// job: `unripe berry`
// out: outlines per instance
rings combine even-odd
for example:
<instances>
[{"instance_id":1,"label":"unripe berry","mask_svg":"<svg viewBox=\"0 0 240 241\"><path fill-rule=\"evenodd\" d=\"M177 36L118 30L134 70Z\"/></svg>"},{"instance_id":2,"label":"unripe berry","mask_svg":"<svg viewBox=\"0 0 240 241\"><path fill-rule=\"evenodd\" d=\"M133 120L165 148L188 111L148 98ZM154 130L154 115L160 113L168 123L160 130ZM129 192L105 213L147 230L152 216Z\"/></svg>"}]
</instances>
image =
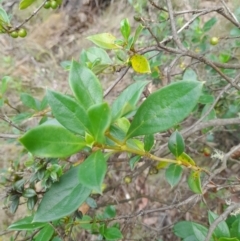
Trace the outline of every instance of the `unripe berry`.
<instances>
[{"instance_id":1,"label":"unripe berry","mask_svg":"<svg viewBox=\"0 0 240 241\"><path fill-rule=\"evenodd\" d=\"M210 40L210 44L213 45L217 45L219 43L219 39L216 37L212 37Z\"/></svg>"},{"instance_id":2,"label":"unripe berry","mask_svg":"<svg viewBox=\"0 0 240 241\"><path fill-rule=\"evenodd\" d=\"M14 31L10 33L11 37L14 38L18 38L18 32L16 31Z\"/></svg>"},{"instance_id":3,"label":"unripe berry","mask_svg":"<svg viewBox=\"0 0 240 241\"><path fill-rule=\"evenodd\" d=\"M58 6L58 5L57 1L53 0L52 2L51 0L51 7L52 9L56 9Z\"/></svg>"},{"instance_id":4,"label":"unripe berry","mask_svg":"<svg viewBox=\"0 0 240 241\"><path fill-rule=\"evenodd\" d=\"M18 36L22 38L26 37L27 36L27 32L26 29L22 28L18 31Z\"/></svg>"},{"instance_id":5,"label":"unripe berry","mask_svg":"<svg viewBox=\"0 0 240 241\"><path fill-rule=\"evenodd\" d=\"M51 7L51 3L52 2L48 1L44 4L44 7L45 9L49 9Z\"/></svg>"}]
</instances>

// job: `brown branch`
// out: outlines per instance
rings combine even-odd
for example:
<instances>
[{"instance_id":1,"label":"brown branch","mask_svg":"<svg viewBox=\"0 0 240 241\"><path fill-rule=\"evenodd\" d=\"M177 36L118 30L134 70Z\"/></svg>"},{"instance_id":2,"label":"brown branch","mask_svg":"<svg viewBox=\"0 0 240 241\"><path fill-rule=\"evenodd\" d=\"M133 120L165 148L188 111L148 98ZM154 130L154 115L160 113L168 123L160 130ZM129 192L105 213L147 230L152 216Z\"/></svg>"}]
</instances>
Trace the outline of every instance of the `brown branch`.
<instances>
[{"instance_id":1,"label":"brown branch","mask_svg":"<svg viewBox=\"0 0 240 241\"><path fill-rule=\"evenodd\" d=\"M111 91L122 79L126 74L128 71L130 67L128 67L124 68L121 72L120 75L114 82L104 93L104 97L106 97Z\"/></svg>"},{"instance_id":2,"label":"brown branch","mask_svg":"<svg viewBox=\"0 0 240 241\"><path fill-rule=\"evenodd\" d=\"M183 50L185 49L183 45L180 40L176 30L175 20L174 17L172 4L171 0L166 0L166 2L168 10L170 21L172 31L172 35L173 39L176 44L178 48Z\"/></svg>"}]
</instances>

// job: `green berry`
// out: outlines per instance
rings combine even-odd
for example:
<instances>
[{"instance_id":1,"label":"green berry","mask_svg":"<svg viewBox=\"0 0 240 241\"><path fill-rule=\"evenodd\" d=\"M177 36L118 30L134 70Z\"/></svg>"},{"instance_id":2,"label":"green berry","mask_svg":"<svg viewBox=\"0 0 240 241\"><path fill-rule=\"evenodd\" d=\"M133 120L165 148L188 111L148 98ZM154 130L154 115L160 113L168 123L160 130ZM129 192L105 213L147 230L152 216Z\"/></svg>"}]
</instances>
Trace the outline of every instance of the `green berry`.
<instances>
[{"instance_id":1,"label":"green berry","mask_svg":"<svg viewBox=\"0 0 240 241\"><path fill-rule=\"evenodd\" d=\"M14 31L10 33L11 37L14 38L18 38L18 32L16 31Z\"/></svg>"},{"instance_id":2,"label":"green berry","mask_svg":"<svg viewBox=\"0 0 240 241\"><path fill-rule=\"evenodd\" d=\"M212 37L210 40L210 44L213 45L217 45L219 43L219 39L216 37Z\"/></svg>"},{"instance_id":3,"label":"green berry","mask_svg":"<svg viewBox=\"0 0 240 241\"><path fill-rule=\"evenodd\" d=\"M26 29L22 28L18 31L18 36L22 38L26 37L27 36L27 32Z\"/></svg>"},{"instance_id":4,"label":"green berry","mask_svg":"<svg viewBox=\"0 0 240 241\"><path fill-rule=\"evenodd\" d=\"M124 178L124 182L127 184L131 183L132 182L132 178L129 176L125 176Z\"/></svg>"},{"instance_id":5,"label":"green berry","mask_svg":"<svg viewBox=\"0 0 240 241\"><path fill-rule=\"evenodd\" d=\"M58 5L57 1L53 0L55 1L51 1L51 7L52 9L56 9L58 6Z\"/></svg>"},{"instance_id":6,"label":"green berry","mask_svg":"<svg viewBox=\"0 0 240 241\"><path fill-rule=\"evenodd\" d=\"M45 9L49 9L51 7L51 3L52 2L48 1L44 4L44 7Z\"/></svg>"}]
</instances>

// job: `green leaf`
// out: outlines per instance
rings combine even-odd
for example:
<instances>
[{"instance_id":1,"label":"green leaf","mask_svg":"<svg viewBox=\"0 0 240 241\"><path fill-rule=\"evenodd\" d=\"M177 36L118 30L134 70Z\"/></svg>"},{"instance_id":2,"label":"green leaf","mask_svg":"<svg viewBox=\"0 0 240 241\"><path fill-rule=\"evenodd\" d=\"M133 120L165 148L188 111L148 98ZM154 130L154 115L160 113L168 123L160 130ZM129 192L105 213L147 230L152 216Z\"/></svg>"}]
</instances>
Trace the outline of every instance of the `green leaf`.
<instances>
[{"instance_id":1,"label":"green leaf","mask_svg":"<svg viewBox=\"0 0 240 241\"><path fill-rule=\"evenodd\" d=\"M152 134L148 134L150 135L145 135L144 138L144 150L149 152L152 148L154 145L154 135Z\"/></svg>"},{"instance_id":2,"label":"green leaf","mask_svg":"<svg viewBox=\"0 0 240 241\"><path fill-rule=\"evenodd\" d=\"M1 89L0 90L2 95L6 92L8 83L11 79L12 78L8 76L4 76L1 81L2 82L1 87Z\"/></svg>"},{"instance_id":3,"label":"green leaf","mask_svg":"<svg viewBox=\"0 0 240 241\"><path fill-rule=\"evenodd\" d=\"M214 101L215 100L213 95L202 93L202 94L199 99L199 103L204 104L212 104Z\"/></svg>"},{"instance_id":4,"label":"green leaf","mask_svg":"<svg viewBox=\"0 0 240 241\"><path fill-rule=\"evenodd\" d=\"M196 72L190 68L188 68L184 71L183 80L187 80L190 81L188 80L194 81L192 80L197 81L198 80Z\"/></svg>"},{"instance_id":5,"label":"green leaf","mask_svg":"<svg viewBox=\"0 0 240 241\"><path fill-rule=\"evenodd\" d=\"M90 124L90 130L92 135L97 143L101 143L104 144L105 142L105 132L109 127L111 123L111 111L108 104L107 103L103 103L101 104L95 105L89 108L88 113L89 120Z\"/></svg>"},{"instance_id":6,"label":"green leaf","mask_svg":"<svg viewBox=\"0 0 240 241\"><path fill-rule=\"evenodd\" d=\"M174 226L173 230L175 235L181 238L184 238L184 240L195 241L204 241L207 235L208 231L208 229L200 224L188 221L181 221L174 225ZM213 238L211 238L210 241L213 241Z\"/></svg>"},{"instance_id":7,"label":"green leaf","mask_svg":"<svg viewBox=\"0 0 240 241\"><path fill-rule=\"evenodd\" d=\"M196 166L195 162L194 161L190 156L183 152L181 155L176 158L177 160L182 162L185 166L192 166L190 165Z\"/></svg>"},{"instance_id":8,"label":"green leaf","mask_svg":"<svg viewBox=\"0 0 240 241\"><path fill-rule=\"evenodd\" d=\"M92 229L92 225L91 221L92 223L92 218L90 216L86 215L84 215L79 223L80 223L80 227L87 230L91 230Z\"/></svg>"},{"instance_id":9,"label":"green leaf","mask_svg":"<svg viewBox=\"0 0 240 241\"><path fill-rule=\"evenodd\" d=\"M213 17L205 23L203 27L203 31L206 32L210 30L216 23L217 22L217 18L215 17Z\"/></svg>"},{"instance_id":10,"label":"green leaf","mask_svg":"<svg viewBox=\"0 0 240 241\"><path fill-rule=\"evenodd\" d=\"M167 182L172 186L170 187L175 187L173 186L177 185L181 178L183 170L183 168L179 165L173 163L171 164L170 164L166 170L165 175Z\"/></svg>"},{"instance_id":11,"label":"green leaf","mask_svg":"<svg viewBox=\"0 0 240 241\"><path fill-rule=\"evenodd\" d=\"M32 109L36 110L40 110L41 102L30 95L26 93L21 93L21 97L20 95L21 100L25 106L26 106Z\"/></svg>"},{"instance_id":12,"label":"green leaf","mask_svg":"<svg viewBox=\"0 0 240 241\"><path fill-rule=\"evenodd\" d=\"M178 157L183 153L185 149L185 144L182 136L178 131L174 131L176 132L173 132L169 139L168 143L168 147L171 152L174 156Z\"/></svg>"},{"instance_id":13,"label":"green leaf","mask_svg":"<svg viewBox=\"0 0 240 241\"><path fill-rule=\"evenodd\" d=\"M37 156L44 157L66 157L71 155L81 150L86 145L84 139L80 137L76 136L63 127L59 125L50 124L46 123L39 126L33 129L32 129L22 136L19 140L25 147L28 151Z\"/></svg>"},{"instance_id":14,"label":"green leaf","mask_svg":"<svg viewBox=\"0 0 240 241\"><path fill-rule=\"evenodd\" d=\"M34 189L28 188L26 189L25 189L23 193L23 197L28 198L30 198L36 196L36 193Z\"/></svg>"},{"instance_id":15,"label":"green leaf","mask_svg":"<svg viewBox=\"0 0 240 241\"><path fill-rule=\"evenodd\" d=\"M80 183L78 177L79 173L80 165L79 166L72 168L60 177L60 181L55 183L51 186L50 190L45 193L37 211L34 217L34 221L41 222L47 222L59 219L72 213L84 202L91 193L91 189L88 188Z\"/></svg>"},{"instance_id":16,"label":"green leaf","mask_svg":"<svg viewBox=\"0 0 240 241\"><path fill-rule=\"evenodd\" d=\"M86 38L91 41L95 44L101 48L110 49L116 49L123 48L115 43L116 39L112 34L108 33L100 33L102 34L93 35Z\"/></svg>"},{"instance_id":17,"label":"green leaf","mask_svg":"<svg viewBox=\"0 0 240 241\"><path fill-rule=\"evenodd\" d=\"M133 157L129 160L129 162L131 170L133 170L135 166L139 161L141 158L142 157L138 155Z\"/></svg>"},{"instance_id":18,"label":"green leaf","mask_svg":"<svg viewBox=\"0 0 240 241\"><path fill-rule=\"evenodd\" d=\"M10 24L10 20L8 15L6 11L0 6L0 27L2 22L5 24Z\"/></svg>"},{"instance_id":19,"label":"green leaf","mask_svg":"<svg viewBox=\"0 0 240 241\"><path fill-rule=\"evenodd\" d=\"M217 240L219 241L239 241L239 239L234 237L235 238L222 237Z\"/></svg>"},{"instance_id":20,"label":"green leaf","mask_svg":"<svg viewBox=\"0 0 240 241\"><path fill-rule=\"evenodd\" d=\"M239 239L240 239L240 220L239 218L233 222L230 230L231 236L231 237L235 237Z\"/></svg>"},{"instance_id":21,"label":"green leaf","mask_svg":"<svg viewBox=\"0 0 240 241\"><path fill-rule=\"evenodd\" d=\"M128 138L135 136L150 134L167 130L177 124L190 114L193 109L197 103L201 93L202 86L202 82L192 81L181 81L169 85L157 91L149 96L142 104L137 111L132 122L127 135Z\"/></svg>"},{"instance_id":22,"label":"green leaf","mask_svg":"<svg viewBox=\"0 0 240 241\"><path fill-rule=\"evenodd\" d=\"M33 221L33 216L27 216L29 217L24 217L24 218L17 221L11 224L8 228L8 230L32 230L40 228L46 225L46 223L35 222L31 222Z\"/></svg>"},{"instance_id":23,"label":"green leaf","mask_svg":"<svg viewBox=\"0 0 240 241\"><path fill-rule=\"evenodd\" d=\"M132 43L132 44L129 49L133 46L134 46L139 37L141 33L144 28L144 27L141 23L137 28L135 32L134 37Z\"/></svg>"},{"instance_id":24,"label":"green leaf","mask_svg":"<svg viewBox=\"0 0 240 241\"><path fill-rule=\"evenodd\" d=\"M79 181L85 186L98 192L98 193L102 193L101 187L107 170L107 165L106 160L104 156L100 150L98 150L90 155L79 167Z\"/></svg>"},{"instance_id":25,"label":"green leaf","mask_svg":"<svg viewBox=\"0 0 240 241\"><path fill-rule=\"evenodd\" d=\"M231 58L231 54L229 53L220 53L219 56L219 61L223 63L227 63Z\"/></svg>"},{"instance_id":26,"label":"green leaf","mask_svg":"<svg viewBox=\"0 0 240 241\"><path fill-rule=\"evenodd\" d=\"M113 218L116 216L116 210L115 206L111 205L110 205L106 207L103 214L104 219Z\"/></svg>"},{"instance_id":27,"label":"green leaf","mask_svg":"<svg viewBox=\"0 0 240 241\"><path fill-rule=\"evenodd\" d=\"M122 34L122 35L125 39L127 41L130 35L131 31L131 29L129 21L126 17L125 19L122 20L120 24L121 24L121 26L120 30Z\"/></svg>"},{"instance_id":28,"label":"green leaf","mask_svg":"<svg viewBox=\"0 0 240 241\"><path fill-rule=\"evenodd\" d=\"M120 117L121 117L136 109L136 105L139 100L140 97L144 88L149 82L147 81L139 81L127 87L118 97L113 103L112 106L112 121L114 121Z\"/></svg>"},{"instance_id":29,"label":"green leaf","mask_svg":"<svg viewBox=\"0 0 240 241\"><path fill-rule=\"evenodd\" d=\"M123 237L121 232L118 228L114 227L109 227L111 228L107 228L104 232L103 236L104 236L106 240L115 240L122 239Z\"/></svg>"},{"instance_id":30,"label":"green leaf","mask_svg":"<svg viewBox=\"0 0 240 241\"><path fill-rule=\"evenodd\" d=\"M51 238L53 235L55 231L53 227L50 224L46 224L34 238L34 241L47 241L51 240Z\"/></svg>"},{"instance_id":31,"label":"green leaf","mask_svg":"<svg viewBox=\"0 0 240 241\"><path fill-rule=\"evenodd\" d=\"M86 56L88 60L89 61L93 63L93 62L97 60L95 59L100 59L100 62L101 64L110 65L112 64L112 61L106 51L101 48L96 47L92 47L88 49L85 52Z\"/></svg>"},{"instance_id":32,"label":"green leaf","mask_svg":"<svg viewBox=\"0 0 240 241\"><path fill-rule=\"evenodd\" d=\"M136 54L132 56L131 56L130 60L129 60L134 71L138 73L144 74L147 73L151 73L151 71L149 63L146 57L142 55Z\"/></svg>"},{"instance_id":33,"label":"green leaf","mask_svg":"<svg viewBox=\"0 0 240 241\"><path fill-rule=\"evenodd\" d=\"M19 4L19 9L22 10L27 8L35 2L37 0L21 0L21 2Z\"/></svg>"},{"instance_id":34,"label":"green leaf","mask_svg":"<svg viewBox=\"0 0 240 241\"><path fill-rule=\"evenodd\" d=\"M77 133L81 135L85 135L85 131L90 132L88 128L89 128L89 121L86 110L81 106L73 99L70 97L57 92L52 91L48 91L47 94L49 104L56 119L65 127L71 131Z\"/></svg>"},{"instance_id":35,"label":"green leaf","mask_svg":"<svg viewBox=\"0 0 240 241\"><path fill-rule=\"evenodd\" d=\"M189 177L188 175L188 180L187 180L189 188L195 193L197 193L201 194L202 192L201 183L200 176L200 172L198 171L191 171Z\"/></svg>"},{"instance_id":36,"label":"green leaf","mask_svg":"<svg viewBox=\"0 0 240 241\"><path fill-rule=\"evenodd\" d=\"M225 221L221 221L223 222L220 222L214 230L214 234L217 238L224 237L230 237L230 232L226 222ZM208 211L208 216L209 224L211 225L214 221L216 219L219 217L218 215L210 211Z\"/></svg>"},{"instance_id":37,"label":"green leaf","mask_svg":"<svg viewBox=\"0 0 240 241\"><path fill-rule=\"evenodd\" d=\"M100 83L96 76L93 73L93 72L86 67L82 66L77 62L73 61L71 65L69 78L69 82L71 89L74 94L76 98L85 109L88 109L91 105L102 103L103 97L102 88Z\"/></svg>"},{"instance_id":38,"label":"green leaf","mask_svg":"<svg viewBox=\"0 0 240 241\"><path fill-rule=\"evenodd\" d=\"M127 147L131 149L138 150L139 150L143 152L145 151L144 148L144 143L141 141L137 139L128 139L126 143Z\"/></svg>"}]
</instances>

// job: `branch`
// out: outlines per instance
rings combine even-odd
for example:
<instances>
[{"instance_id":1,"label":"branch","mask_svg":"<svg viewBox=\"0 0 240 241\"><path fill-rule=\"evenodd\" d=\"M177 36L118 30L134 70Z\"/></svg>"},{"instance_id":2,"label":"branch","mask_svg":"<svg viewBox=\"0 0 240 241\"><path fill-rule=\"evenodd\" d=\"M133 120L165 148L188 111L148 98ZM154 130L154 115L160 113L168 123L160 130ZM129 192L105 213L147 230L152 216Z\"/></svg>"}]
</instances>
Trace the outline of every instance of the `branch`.
<instances>
[{"instance_id":1,"label":"branch","mask_svg":"<svg viewBox=\"0 0 240 241\"><path fill-rule=\"evenodd\" d=\"M0 133L0 138L14 139L16 139L20 137L20 135L10 134L6 134Z\"/></svg>"},{"instance_id":2,"label":"branch","mask_svg":"<svg viewBox=\"0 0 240 241\"><path fill-rule=\"evenodd\" d=\"M176 44L178 48L183 50L185 49L180 40L176 30L175 21L173 11L172 4L171 0L166 0L166 2L168 10L170 21L172 32L173 39Z\"/></svg>"},{"instance_id":3,"label":"branch","mask_svg":"<svg viewBox=\"0 0 240 241\"><path fill-rule=\"evenodd\" d=\"M104 97L106 97L110 92L122 79L126 74L128 71L130 67L127 67L121 71L119 78L117 78L113 84L104 92Z\"/></svg>"}]
</instances>

